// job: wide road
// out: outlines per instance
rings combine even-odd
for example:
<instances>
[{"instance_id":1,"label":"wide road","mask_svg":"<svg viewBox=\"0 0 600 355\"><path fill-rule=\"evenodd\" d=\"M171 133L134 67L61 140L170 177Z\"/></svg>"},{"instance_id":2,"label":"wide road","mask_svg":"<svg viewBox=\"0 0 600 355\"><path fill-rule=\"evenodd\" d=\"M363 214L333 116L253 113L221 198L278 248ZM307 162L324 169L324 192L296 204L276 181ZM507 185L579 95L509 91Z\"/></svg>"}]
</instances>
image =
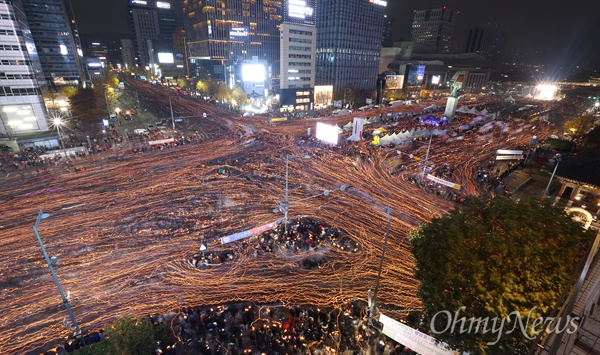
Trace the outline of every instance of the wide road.
<instances>
[{"instance_id":1,"label":"wide road","mask_svg":"<svg viewBox=\"0 0 600 355\"><path fill-rule=\"evenodd\" d=\"M400 158L395 149L372 147L366 141L334 149L302 139L308 127L314 128L317 120L303 120L270 127L264 117L242 118L222 108L190 97L172 98L175 116L189 116L207 111L208 117L188 120L189 129L207 132L203 141L167 150L134 155L125 151L104 153L81 162L89 168L81 172L66 172L58 169L39 177L26 174L24 180L1 186L0 198L3 202L0 217L0 273L2 313L0 317L0 352L7 354L38 354L68 335L62 321L66 314L31 227L40 209L52 216L42 221L39 230L49 254L60 258L55 270L65 289L70 292L73 311L84 330L97 329L125 313L137 316L165 312L184 306L243 300L338 307L353 298L366 299L367 291L374 288L386 227L385 206L392 207L391 229L378 296L380 307L389 311L419 309L408 237L410 230L454 207L451 202L421 189L407 179L420 169L417 161L405 161L407 169L399 174L390 174ZM218 238L282 218L272 212L276 202L284 199L286 154L310 153L311 159L290 160L290 201L295 201L344 184L354 188L292 205L290 218L306 214L343 230L363 247L358 253L348 252L329 246L318 251L330 261L314 271L299 268L297 254L266 254L255 258L235 243L230 246L237 254L236 260L208 269L195 269L187 261L206 238L209 249L221 248ZM430 161L437 166L450 165L454 168L452 177L467 193L478 194L482 188L474 182L474 172L491 159L501 129L496 125L492 132L468 131L451 139L433 138ZM169 113L169 92L136 81L143 105L152 105L158 116ZM502 136L500 147L510 148L527 145L534 128L526 122L510 122ZM354 115L325 119L343 125ZM425 148L416 144L412 153L424 159ZM551 126L536 130L540 138L552 133ZM387 128L398 130L415 123L406 121ZM218 174L219 167L235 174ZM402 107L406 112L422 107Z\"/></svg>"}]
</instances>

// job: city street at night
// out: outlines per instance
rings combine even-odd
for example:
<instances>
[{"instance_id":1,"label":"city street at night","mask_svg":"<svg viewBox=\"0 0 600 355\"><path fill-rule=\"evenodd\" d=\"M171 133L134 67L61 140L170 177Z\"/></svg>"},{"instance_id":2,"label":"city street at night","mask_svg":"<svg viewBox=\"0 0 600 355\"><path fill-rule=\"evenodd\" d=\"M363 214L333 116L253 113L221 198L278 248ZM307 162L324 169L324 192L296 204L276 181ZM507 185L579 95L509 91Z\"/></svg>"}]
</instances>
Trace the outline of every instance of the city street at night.
<instances>
[{"instance_id":1,"label":"city street at night","mask_svg":"<svg viewBox=\"0 0 600 355\"><path fill-rule=\"evenodd\" d=\"M180 307L243 301L340 308L352 300L367 300L367 291L374 288L387 224L385 208L391 206L391 226L377 298L379 311L391 313L420 309L413 272L413 259L407 238L410 230L455 206L444 189L440 194L414 183L425 159L429 134L411 145L407 152L420 159L408 159L394 148L372 146L369 140L346 142L347 132L335 148L307 136L307 128L315 129L316 121L345 125L355 115L297 120L269 125L267 117L244 117L200 99L180 96L172 99L175 116L199 116L185 119L182 131L206 133L184 145L135 153L138 142L126 142L119 148L75 160L71 169L59 164L38 175L31 167L4 175L0 199L4 202L0 222L1 239L0 268L2 315L0 349L6 354L37 354L69 335L62 321L67 316L32 229L40 209L51 216L40 222L39 231L49 255L58 258L54 269L70 298L71 308L84 332L102 328L120 315L142 316L175 310ZM535 133L540 139L552 134L553 125L534 126L523 119L492 125L490 130L457 130L466 118L462 116L446 127L451 137L433 137L427 164L446 172L445 178L461 185L460 195L478 195L488 188L477 181L478 170L494 159L495 148L514 149L527 146ZM287 155L300 155L289 162L290 225L303 215L340 231L357 250L350 250L334 243L323 243L304 249L279 248L273 252L249 252L241 240L222 246L220 238L282 219L282 213L272 211L285 199L285 168ZM146 83L130 80L129 86L136 86L142 100L160 116L169 117L169 94ZM208 252L230 250L234 259L208 267L196 267L190 262L205 241ZM397 132L421 126L414 118L373 125ZM323 260L317 268L302 267L301 260L316 256ZM364 117L373 117L395 111L390 109L360 113ZM488 99L479 107L501 107L503 103ZM428 105L424 103L401 108L415 112ZM255 237L244 241L258 244ZM200 117L200 112L208 112L207 118Z\"/></svg>"}]
</instances>

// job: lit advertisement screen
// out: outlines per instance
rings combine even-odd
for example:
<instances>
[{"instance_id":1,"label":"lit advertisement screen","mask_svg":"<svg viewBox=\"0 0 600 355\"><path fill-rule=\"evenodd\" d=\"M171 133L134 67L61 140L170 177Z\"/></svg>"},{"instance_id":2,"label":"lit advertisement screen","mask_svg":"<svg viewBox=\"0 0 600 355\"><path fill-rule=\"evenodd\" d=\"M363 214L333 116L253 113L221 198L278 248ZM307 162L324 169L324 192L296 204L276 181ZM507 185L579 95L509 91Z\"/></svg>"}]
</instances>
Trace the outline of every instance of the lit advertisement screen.
<instances>
[{"instance_id":1,"label":"lit advertisement screen","mask_svg":"<svg viewBox=\"0 0 600 355\"><path fill-rule=\"evenodd\" d=\"M403 89L404 75L388 75L387 74L386 79L385 89L392 90L394 90Z\"/></svg>"},{"instance_id":2,"label":"lit advertisement screen","mask_svg":"<svg viewBox=\"0 0 600 355\"><path fill-rule=\"evenodd\" d=\"M248 63L242 65L242 80L245 82L261 82L259 83L265 82L266 78L266 68L264 64L254 63Z\"/></svg>"},{"instance_id":3,"label":"lit advertisement screen","mask_svg":"<svg viewBox=\"0 0 600 355\"><path fill-rule=\"evenodd\" d=\"M285 0L284 17L284 22L289 23L307 25L315 25L315 13L314 13L316 4L315 0Z\"/></svg>"},{"instance_id":4,"label":"lit advertisement screen","mask_svg":"<svg viewBox=\"0 0 600 355\"><path fill-rule=\"evenodd\" d=\"M422 85L425 71L425 66L423 65L411 65L408 72L407 85L413 86L416 85Z\"/></svg>"},{"instance_id":5,"label":"lit advertisement screen","mask_svg":"<svg viewBox=\"0 0 600 355\"><path fill-rule=\"evenodd\" d=\"M315 86L314 89L314 101L315 105L330 105L332 100L333 94L333 86L331 85L324 85L320 86Z\"/></svg>"},{"instance_id":6,"label":"lit advertisement screen","mask_svg":"<svg viewBox=\"0 0 600 355\"><path fill-rule=\"evenodd\" d=\"M337 127L318 122L316 127L317 131L316 135L317 139L322 140L322 141L336 145L338 142L338 137L339 135Z\"/></svg>"},{"instance_id":7,"label":"lit advertisement screen","mask_svg":"<svg viewBox=\"0 0 600 355\"><path fill-rule=\"evenodd\" d=\"M248 26L244 26L232 25L230 28L230 39L233 40L244 40L248 38L249 34L249 28Z\"/></svg>"},{"instance_id":8,"label":"lit advertisement screen","mask_svg":"<svg viewBox=\"0 0 600 355\"><path fill-rule=\"evenodd\" d=\"M440 82L441 76L439 75L433 75L431 81L432 84L434 85L438 85Z\"/></svg>"},{"instance_id":9,"label":"lit advertisement screen","mask_svg":"<svg viewBox=\"0 0 600 355\"><path fill-rule=\"evenodd\" d=\"M168 64L170 64L174 63L174 58L173 53L158 53L158 59L159 63Z\"/></svg>"}]
</instances>

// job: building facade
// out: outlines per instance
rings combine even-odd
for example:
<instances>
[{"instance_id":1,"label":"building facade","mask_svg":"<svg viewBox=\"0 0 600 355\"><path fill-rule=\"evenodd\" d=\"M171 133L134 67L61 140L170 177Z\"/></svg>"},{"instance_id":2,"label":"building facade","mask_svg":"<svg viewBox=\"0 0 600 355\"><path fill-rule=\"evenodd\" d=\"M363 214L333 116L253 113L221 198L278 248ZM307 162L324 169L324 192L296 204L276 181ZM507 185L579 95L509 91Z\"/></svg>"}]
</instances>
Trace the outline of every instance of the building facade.
<instances>
[{"instance_id":1,"label":"building facade","mask_svg":"<svg viewBox=\"0 0 600 355\"><path fill-rule=\"evenodd\" d=\"M154 70L157 63L157 53L162 52L172 53L172 35L177 27L175 10L172 7L170 2L166 0L162 1L129 0L129 17L130 25L133 41L133 45L138 64L143 68L148 68Z\"/></svg>"},{"instance_id":2,"label":"building facade","mask_svg":"<svg viewBox=\"0 0 600 355\"><path fill-rule=\"evenodd\" d=\"M82 61L82 54L78 36L76 40L72 31L74 26L74 19L69 19L63 0L21 0L23 7L37 50L45 79L50 87L54 87L58 85L78 85L86 79L85 65Z\"/></svg>"},{"instance_id":3,"label":"building facade","mask_svg":"<svg viewBox=\"0 0 600 355\"><path fill-rule=\"evenodd\" d=\"M465 43L464 53L478 53L492 60L497 61L501 59L503 54L507 39L507 33L498 28L490 26L480 26L469 29Z\"/></svg>"},{"instance_id":4,"label":"building facade","mask_svg":"<svg viewBox=\"0 0 600 355\"><path fill-rule=\"evenodd\" d=\"M188 49L190 61L199 66L205 67L214 79L226 81L229 86L234 84L234 72L236 67L245 60L251 60L255 56L261 61L266 61L271 69L271 80L277 88L279 84L279 76L280 34L279 27L283 19L283 2L278 0L221 0L216 2L197 0L184 0L183 4L185 28L188 32Z\"/></svg>"},{"instance_id":5,"label":"building facade","mask_svg":"<svg viewBox=\"0 0 600 355\"><path fill-rule=\"evenodd\" d=\"M280 105L290 111L296 110L300 111L312 109L314 101L315 65L315 58L317 39L317 31L315 25L315 0L285 0L284 5L284 20L280 27L281 38L280 51L281 74L280 87Z\"/></svg>"},{"instance_id":6,"label":"building facade","mask_svg":"<svg viewBox=\"0 0 600 355\"><path fill-rule=\"evenodd\" d=\"M125 69L135 67L136 61L135 52L132 40L128 39L121 39L121 45L120 47L122 64Z\"/></svg>"},{"instance_id":7,"label":"building facade","mask_svg":"<svg viewBox=\"0 0 600 355\"><path fill-rule=\"evenodd\" d=\"M0 1L0 134L6 135L10 138L15 135L38 132L48 131L47 115L41 91L46 89L46 83L36 48L21 1L14 0L12 1Z\"/></svg>"},{"instance_id":8,"label":"building facade","mask_svg":"<svg viewBox=\"0 0 600 355\"><path fill-rule=\"evenodd\" d=\"M458 19L458 12L444 8L421 10L415 11L412 27L412 31L413 51L417 53L449 53L452 48L452 44Z\"/></svg>"},{"instance_id":9,"label":"building facade","mask_svg":"<svg viewBox=\"0 0 600 355\"><path fill-rule=\"evenodd\" d=\"M388 48L394 46L393 35L394 35L394 31L395 17L391 15L384 15L384 24L382 38L382 47Z\"/></svg>"},{"instance_id":10,"label":"building facade","mask_svg":"<svg viewBox=\"0 0 600 355\"><path fill-rule=\"evenodd\" d=\"M363 90L374 90L376 86L384 21L385 1L377 0L332 0L317 2L316 14L317 40L316 63L317 69L315 85L333 85L334 92L340 92L346 85L351 85Z\"/></svg>"}]
</instances>

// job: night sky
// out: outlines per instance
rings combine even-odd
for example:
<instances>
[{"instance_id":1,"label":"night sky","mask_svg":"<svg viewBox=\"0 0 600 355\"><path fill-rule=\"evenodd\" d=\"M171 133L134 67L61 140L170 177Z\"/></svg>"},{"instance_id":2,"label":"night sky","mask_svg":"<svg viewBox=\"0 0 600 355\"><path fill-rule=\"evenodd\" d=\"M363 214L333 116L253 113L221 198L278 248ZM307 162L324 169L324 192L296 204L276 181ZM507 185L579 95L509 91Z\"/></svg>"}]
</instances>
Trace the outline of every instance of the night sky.
<instances>
[{"instance_id":1,"label":"night sky","mask_svg":"<svg viewBox=\"0 0 600 355\"><path fill-rule=\"evenodd\" d=\"M570 67L576 65L597 68L600 64L600 28L597 21L600 16L600 0L409 0L388 0L388 13L396 17L395 40L410 40L411 23L414 10L444 7L460 11L453 49L461 52L467 29L471 26L485 24L498 25L509 33L507 52L520 54L519 58L534 64L543 63ZM81 34L103 33L121 37L128 37L127 10L127 0L71 0Z\"/></svg>"}]
</instances>

